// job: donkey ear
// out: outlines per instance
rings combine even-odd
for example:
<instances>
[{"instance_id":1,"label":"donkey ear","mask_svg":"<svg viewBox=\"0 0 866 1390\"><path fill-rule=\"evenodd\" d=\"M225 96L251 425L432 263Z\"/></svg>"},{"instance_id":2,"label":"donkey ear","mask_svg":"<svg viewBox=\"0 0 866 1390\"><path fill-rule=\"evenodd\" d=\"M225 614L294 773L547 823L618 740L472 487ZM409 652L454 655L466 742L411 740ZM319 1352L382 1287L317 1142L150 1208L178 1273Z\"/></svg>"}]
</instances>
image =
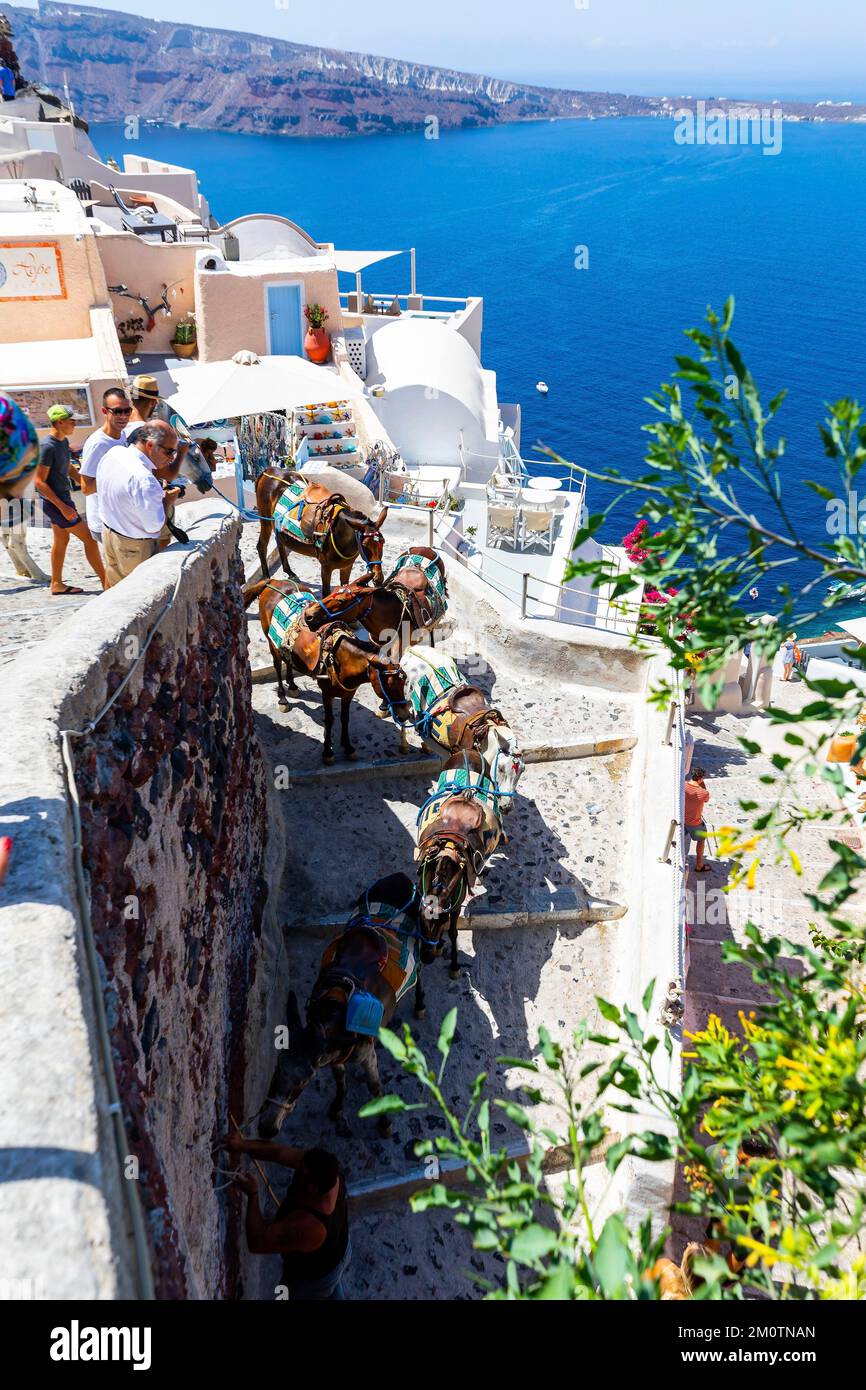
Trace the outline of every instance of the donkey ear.
<instances>
[{"instance_id":1,"label":"donkey ear","mask_svg":"<svg viewBox=\"0 0 866 1390\"><path fill-rule=\"evenodd\" d=\"M381 530L382 527L389 514L389 508L385 507L375 525L376 530Z\"/></svg>"},{"instance_id":2,"label":"donkey ear","mask_svg":"<svg viewBox=\"0 0 866 1390\"><path fill-rule=\"evenodd\" d=\"M294 991L290 991L288 996L287 1005L287 1020L290 1032L301 1032L303 1027L300 1015L298 1003L296 995Z\"/></svg>"}]
</instances>

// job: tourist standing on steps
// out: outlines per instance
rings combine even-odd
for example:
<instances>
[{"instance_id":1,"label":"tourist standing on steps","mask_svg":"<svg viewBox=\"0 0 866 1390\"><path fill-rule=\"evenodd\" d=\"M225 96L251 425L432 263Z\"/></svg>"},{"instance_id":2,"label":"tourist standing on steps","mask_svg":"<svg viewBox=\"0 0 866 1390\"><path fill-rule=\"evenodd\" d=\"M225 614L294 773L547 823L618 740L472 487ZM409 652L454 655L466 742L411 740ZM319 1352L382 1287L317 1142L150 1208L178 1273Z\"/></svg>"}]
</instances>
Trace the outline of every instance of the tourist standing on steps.
<instances>
[{"instance_id":1,"label":"tourist standing on steps","mask_svg":"<svg viewBox=\"0 0 866 1390\"><path fill-rule=\"evenodd\" d=\"M796 633L792 633L785 641L782 648L783 665L784 669L783 674L783 679L786 683L790 681L797 658Z\"/></svg>"},{"instance_id":2,"label":"tourist standing on steps","mask_svg":"<svg viewBox=\"0 0 866 1390\"><path fill-rule=\"evenodd\" d=\"M701 873L705 872L704 856L707 828L704 819L704 809L710 798L710 794L705 784L706 774L702 768L696 766L692 769L685 786L685 828L687 853L693 841L696 845L696 872Z\"/></svg>"},{"instance_id":3,"label":"tourist standing on steps","mask_svg":"<svg viewBox=\"0 0 866 1390\"><path fill-rule=\"evenodd\" d=\"M69 474L71 458L69 439L76 427L72 411L63 404L55 404L46 411L52 426L41 444L39 465L36 470L36 489L42 499L43 510L52 525L51 570L50 592L54 596L84 593L80 587L64 584L63 569L70 534L82 542L89 563L99 579L102 588L106 588L106 579L99 548L73 503Z\"/></svg>"},{"instance_id":4,"label":"tourist standing on steps","mask_svg":"<svg viewBox=\"0 0 866 1390\"><path fill-rule=\"evenodd\" d=\"M283 1258L282 1281L290 1301L346 1301L342 1281L351 1259L346 1185L337 1157L320 1148L304 1150L280 1144L246 1139L239 1134L227 1136L222 1144L229 1153L246 1154L258 1160L275 1163L294 1170L294 1177L284 1200L271 1223L264 1220L259 1206L257 1178L251 1173L238 1173L234 1182L247 1195L246 1234L251 1254L280 1254Z\"/></svg>"},{"instance_id":5,"label":"tourist standing on steps","mask_svg":"<svg viewBox=\"0 0 866 1390\"><path fill-rule=\"evenodd\" d=\"M176 454L178 437L168 424L157 420L138 428L136 442L127 446L118 445L108 451L100 460L97 471L97 490L103 527L103 537L109 586L114 586L157 553L160 535L165 524L166 506L177 499L180 490L170 488L164 492L155 472L169 467Z\"/></svg>"},{"instance_id":6,"label":"tourist standing on steps","mask_svg":"<svg viewBox=\"0 0 866 1390\"><path fill-rule=\"evenodd\" d=\"M132 406L123 387L110 388L103 394L102 403L103 425L92 433L85 442L82 452L80 473L81 485L85 498L87 526L96 539L101 539L102 527L98 506L96 478L99 461L109 450L119 444L126 445L127 439L124 427L128 424L132 411Z\"/></svg>"}]
</instances>

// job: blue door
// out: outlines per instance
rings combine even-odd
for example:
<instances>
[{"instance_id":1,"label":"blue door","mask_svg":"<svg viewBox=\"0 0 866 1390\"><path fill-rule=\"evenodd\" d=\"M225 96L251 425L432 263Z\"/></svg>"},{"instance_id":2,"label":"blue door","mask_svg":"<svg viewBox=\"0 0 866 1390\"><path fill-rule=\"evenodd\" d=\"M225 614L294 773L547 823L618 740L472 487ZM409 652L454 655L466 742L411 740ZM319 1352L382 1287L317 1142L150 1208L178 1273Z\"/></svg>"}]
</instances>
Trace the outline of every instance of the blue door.
<instances>
[{"instance_id":1,"label":"blue door","mask_svg":"<svg viewBox=\"0 0 866 1390\"><path fill-rule=\"evenodd\" d=\"M299 285L276 285L267 287L267 304L269 328L269 351L271 355L294 355L301 356L303 352L301 289Z\"/></svg>"}]
</instances>

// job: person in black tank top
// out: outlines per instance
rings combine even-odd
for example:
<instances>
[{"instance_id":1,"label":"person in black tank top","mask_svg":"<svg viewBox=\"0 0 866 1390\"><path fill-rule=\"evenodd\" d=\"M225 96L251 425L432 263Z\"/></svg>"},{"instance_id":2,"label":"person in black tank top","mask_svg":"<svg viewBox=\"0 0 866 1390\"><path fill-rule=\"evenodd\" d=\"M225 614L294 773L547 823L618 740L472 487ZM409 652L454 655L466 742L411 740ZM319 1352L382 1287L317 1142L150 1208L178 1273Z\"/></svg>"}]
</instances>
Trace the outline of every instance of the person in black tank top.
<instances>
[{"instance_id":1,"label":"person in black tank top","mask_svg":"<svg viewBox=\"0 0 866 1390\"><path fill-rule=\"evenodd\" d=\"M282 1283L291 1301L345 1300L342 1278L352 1258L345 1179L336 1157L322 1149L305 1150L231 1134L222 1143L229 1152L248 1155L261 1161L277 1163L294 1170L293 1181L273 1221L266 1222L259 1207L257 1178L251 1173L237 1174L236 1185L249 1196L245 1229L250 1253L283 1255Z\"/></svg>"}]
</instances>

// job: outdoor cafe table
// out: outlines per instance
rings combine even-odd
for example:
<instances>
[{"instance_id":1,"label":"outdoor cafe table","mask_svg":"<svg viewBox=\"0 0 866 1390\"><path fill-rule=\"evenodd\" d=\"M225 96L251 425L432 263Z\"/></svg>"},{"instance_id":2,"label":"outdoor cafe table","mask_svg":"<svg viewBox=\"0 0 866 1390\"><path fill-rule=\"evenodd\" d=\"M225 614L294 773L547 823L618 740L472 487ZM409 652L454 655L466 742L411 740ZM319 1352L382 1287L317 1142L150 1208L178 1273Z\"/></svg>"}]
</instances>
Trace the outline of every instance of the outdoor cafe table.
<instances>
[{"instance_id":1,"label":"outdoor cafe table","mask_svg":"<svg viewBox=\"0 0 866 1390\"><path fill-rule=\"evenodd\" d=\"M528 489L546 493L554 493L562 489L562 480L554 477L543 476L531 478L528 483Z\"/></svg>"}]
</instances>

